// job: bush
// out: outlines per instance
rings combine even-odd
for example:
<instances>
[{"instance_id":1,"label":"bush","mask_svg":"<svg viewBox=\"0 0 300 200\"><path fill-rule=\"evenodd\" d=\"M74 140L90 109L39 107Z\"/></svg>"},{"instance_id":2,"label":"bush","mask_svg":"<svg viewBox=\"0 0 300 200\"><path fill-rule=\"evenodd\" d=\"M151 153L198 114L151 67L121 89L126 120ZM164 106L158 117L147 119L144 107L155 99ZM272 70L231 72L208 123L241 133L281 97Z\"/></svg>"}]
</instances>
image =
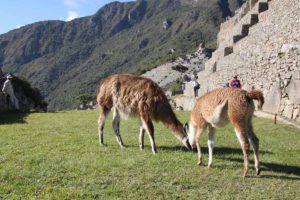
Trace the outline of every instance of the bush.
<instances>
[{"instance_id":1,"label":"bush","mask_svg":"<svg viewBox=\"0 0 300 200\"><path fill-rule=\"evenodd\" d=\"M86 94L82 94L74 98L80 103L78 104L86 105L90 102L95 102L96 98L96 95L88 93L84 93Z\"/></svg>"},{"instance_id":2,"label":"bush","mask_svg":"<svg viewBox=\"0 0 300 200\"><path fill-rule=\"evenodd\" d=\"M172 85L169 86L170 90L172 93L172 95L182 94L183 93L182 86L183 83L182 80L178 79L174 82L170 84Z\"/></svg>"},{"instance_id":3,"label":"bush","mask_svg":"<svg viewBox=\"0 0 300 200\"><path fill-rule=\"evenodd\" d=\"M38 106L47 107L48 104L45 101L38 88L33 88L30 83L26 80L22 78L14 76L12 83L14 90L15 91L22 94L33 101L35 105L33 106L37 107Z\"/></svg>"}]
</instances>

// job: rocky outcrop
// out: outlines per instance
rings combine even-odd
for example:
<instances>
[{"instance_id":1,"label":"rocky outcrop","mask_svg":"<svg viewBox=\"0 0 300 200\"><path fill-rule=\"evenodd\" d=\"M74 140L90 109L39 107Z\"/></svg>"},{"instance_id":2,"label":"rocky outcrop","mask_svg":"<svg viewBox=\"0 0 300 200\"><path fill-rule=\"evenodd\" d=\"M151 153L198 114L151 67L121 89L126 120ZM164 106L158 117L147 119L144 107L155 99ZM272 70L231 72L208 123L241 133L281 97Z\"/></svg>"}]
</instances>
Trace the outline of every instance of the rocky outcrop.
<instances>
[{"instance_id":1,"label":"rocky outcrop","mask_svg":"<svg viewBox=\"0 0 300 200\"><path fill-rule=\"evenodd\" d=\"M2 89L3 85L4 75L0 67L0 90L1 88L0 95L0 111L3 110L5 110L6 106L6 100L3 94L2 93Z\"/></svg>"},{"instance_id":2,"label":"rocky outcrop","mask_svg":"<svg viewBox=\"0 0 300 200\"><path fill-rule=\"evenodd\" d=\"M192 78L191 77L199 72L204 69L204 63L208 60L210 55L209 51L205 48L203 44L200 44L197 51L195 53L187 55L184 57L180 57L173 62L167 63L159 66L149 71L142 75L143 76L149 78L158 83L161 87L166 89L166 88L170 83L174 82L179 79L182 80L185 76L187 80Z\"/></svg>"},{"instance_id":3,"label":"rocky outcrop","mask_svg":"<svg viewBox=\"0 0 300 200\"><path fill-rule=\"evenodd\" d=\"M226 81L230 80L234 75L238 75L241 81L243 90L258 89L263 91L266 101L263 109L268 112L281 115L293 120L300 121L299 113L300 105L300 40L300 1L282 0L274 0L270 1L264 0L252 0L247 2L243 8L232 18L228 21L222 24L220 32L218 36L218 48L213 54L211 59L206 62L204 71L198 74L201 85L200 93L203 94L215 88L223 87ZM184 94L191 95L187 90Z\"/></svg>"},{"instance_id":4,"label":"rocky outcrop","mask_svg":"<svg viewBox=\"0 0 300 200\"><path fill-rule=\"evenodd\" d=\"M17 77L12 78L12 84L14 89L14 93L18 101L19 107L18 111L27 112L31 110L40 111L47 111L47 103L45 102L38 89L34 88L32 88L28 82ZM1 88L0 97L0 112L5 111L10 111L15 109L13 108L9 105L7 97L2 93L3 83L4 83L6 79L1 76L0 85L0 90ZM0 72L2 72L1 69Z\"/></svg>"}]
</instances>

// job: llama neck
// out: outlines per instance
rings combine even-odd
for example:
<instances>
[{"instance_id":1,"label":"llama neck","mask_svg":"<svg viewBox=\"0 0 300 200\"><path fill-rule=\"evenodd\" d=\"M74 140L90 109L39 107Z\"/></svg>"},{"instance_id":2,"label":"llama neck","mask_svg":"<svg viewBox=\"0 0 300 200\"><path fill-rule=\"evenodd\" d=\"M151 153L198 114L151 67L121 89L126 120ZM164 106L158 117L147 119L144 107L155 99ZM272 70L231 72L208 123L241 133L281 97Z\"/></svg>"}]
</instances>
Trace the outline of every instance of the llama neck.
<instances>
[{"instance_id":1,"label":"llama neck","mask_svg":"<svg viewBox=\"0 0 300 200\"><path fill-rule=\"evenodd\" d=\"M165 117L160 120L168 129L172 131L173 134L180 140L181 140L186 137L186 134L184 134L183 126L182 124L177 118L174 113L173 113L168 116Z\"/></svg>"},{"instance_id":2,"label":"llama neck","mask_svg":"<svg viewBox=\"0 0 300 200\"><path fill-rule=\"evenodd\" d=\"M182 139L186 138L186 134L184 131L182 123L178 120L169 103L166 97L164 96L163 96L157 101L155 101L155 111L154 118L157 120L162 122L168 129L172 131L172 133L180 140L184 140Z\"/></svg>"}]
</instances>

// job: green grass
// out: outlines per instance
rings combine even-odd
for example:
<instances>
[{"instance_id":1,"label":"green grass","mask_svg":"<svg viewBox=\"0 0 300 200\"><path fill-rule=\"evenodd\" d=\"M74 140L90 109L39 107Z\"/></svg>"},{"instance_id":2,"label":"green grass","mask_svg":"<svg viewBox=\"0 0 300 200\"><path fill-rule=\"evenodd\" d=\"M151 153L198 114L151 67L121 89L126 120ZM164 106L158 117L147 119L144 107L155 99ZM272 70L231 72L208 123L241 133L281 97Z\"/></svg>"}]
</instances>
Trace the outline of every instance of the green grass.
<instances>
[{"instance_id":1,"label":"green grass","mask_svg":"<svg viewBox=\"0 0 300 200\"><path fill-rule=\"evenodd\" d=\"M261 165L263 170L260 176L254 176L253 155L251 151L251 167L248 178L242 178L243 160L241 149L231 126L218 130L216 137L216 146L214 156L214 164L212 169L197 166L196 153L184 150L172 134L160 124L155 124L155 137L159 153L155 156L151 152L148 136L145 140L145 148L142 152L138 146L138 133L139 129L137 118L121 122L121 134L127 149L120 149L114 137L111 125L111 115L106 124L104 137L106 146L100 146L98 142L97 125L98 111L69 111L71 112L19 114L0 114L0 199L295 199L300 198L300 130L286 125L274 125L270 120L254 118L254 128L260 140L261 148ZM207 149L206 136L201 139L204 153L204 162L207 163ZM181 121L188 121L189 112L179 112L178 115Z\"/></svg>"}]
</instances>

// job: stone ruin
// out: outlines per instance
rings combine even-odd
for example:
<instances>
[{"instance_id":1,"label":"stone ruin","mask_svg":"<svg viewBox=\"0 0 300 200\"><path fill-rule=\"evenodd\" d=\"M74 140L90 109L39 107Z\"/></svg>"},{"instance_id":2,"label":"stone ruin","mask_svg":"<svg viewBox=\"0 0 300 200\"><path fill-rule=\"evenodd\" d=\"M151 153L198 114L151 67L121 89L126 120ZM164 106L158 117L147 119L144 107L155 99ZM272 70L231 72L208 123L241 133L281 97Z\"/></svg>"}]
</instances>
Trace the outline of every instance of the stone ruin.
<instances>
[{"instance_id":1,"label":"stone ruin","mask_svg":"<svg viewBox=\"0 0 300 200\"><path fill-rule=\"evenodd\" d=\"M23 112L27 112L31 110L40 111L47 111L47 104L44 100L40 93L36 88L32 88L28 82L21 79L17 77L15 77L12 81L15 94L19 102L20 109L19 111ZM3 72L2 71L0 67L0 112L7 111L11 111L11 108L8 103L6 97L2 92L3 85L6 79Z\"/></svg>"},{"instance_id":2,"label":"stone ruin","mask_svg":"<svg viewBox=\"0 0 300 200\"><path fill-rule=\"evenodd\" d=\"M178 58L173 62L166 63L159 66L149 71L144 74L141 75L148 78L149 78L156 82L164 89L168 88L168 85L178 80L181 80L185 82L187 80L191 80L191 77L199 72L204 69L204 65L205 61L207 61L210 55L210 52L205 48L204 44L201 43L195 53L187 55L184 57L180 57Z\"/></svg>"},{"instance_id":3,"label":"stone ruin","mask_svg":"<svg viewBox=\"0 0 300 200\"><path fill-rule=\"evenodd\" d=\"M268 113L281 115L286 118L300 122L300 39L300 1L284 0L249 0L238 10L234 16L222 24L218 36L218 49L212 54L212 58L205 63L205 69L198 73L198 80L201 85L199 93L201 95L216 88L224 87L226 81L230 80L234 75L238 75L242 85L242 88L247 90L256 89L263 91L265 98L265 102L263 110ZM193 93L191 83L188 83L184 92L185 96L192 97ZM192 101L191 99L186 101Z\"/></svg>"}]
</instances>

